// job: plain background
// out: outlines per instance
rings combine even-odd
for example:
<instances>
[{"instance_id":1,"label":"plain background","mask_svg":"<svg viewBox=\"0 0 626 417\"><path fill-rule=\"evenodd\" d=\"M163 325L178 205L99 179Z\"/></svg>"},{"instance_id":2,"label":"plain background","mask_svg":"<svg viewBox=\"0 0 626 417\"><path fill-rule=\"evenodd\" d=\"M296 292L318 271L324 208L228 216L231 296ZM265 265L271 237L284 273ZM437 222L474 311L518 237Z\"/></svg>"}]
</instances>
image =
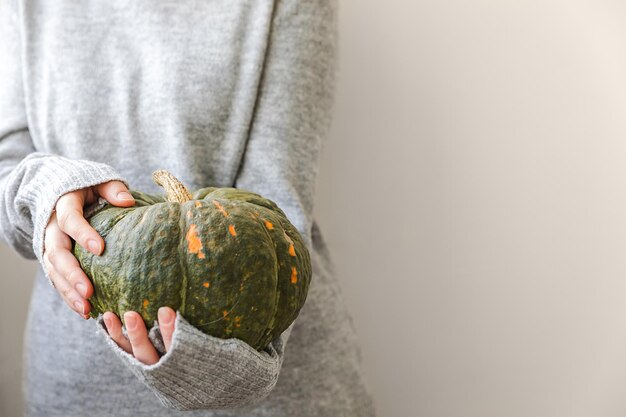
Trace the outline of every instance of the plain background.
<instances>
[{"instance_id":1,"label":"plain background","mask_svg":"<svg viewBox=\"0 0 626 417\"><path fill-rule=\"evenodd\" d=\"M318 216L333 252L341 285L362 342L367 376L382 417L529 417L621 417L626 415L626 186L626 7L623 1L599 0L351 0L341 1L341 71L333 132L325 150L319 187ZM0 416L18 416L21 338L34 265L23 263L5 247L1 247L0 314Z\"/></svg>"}]
</instances>

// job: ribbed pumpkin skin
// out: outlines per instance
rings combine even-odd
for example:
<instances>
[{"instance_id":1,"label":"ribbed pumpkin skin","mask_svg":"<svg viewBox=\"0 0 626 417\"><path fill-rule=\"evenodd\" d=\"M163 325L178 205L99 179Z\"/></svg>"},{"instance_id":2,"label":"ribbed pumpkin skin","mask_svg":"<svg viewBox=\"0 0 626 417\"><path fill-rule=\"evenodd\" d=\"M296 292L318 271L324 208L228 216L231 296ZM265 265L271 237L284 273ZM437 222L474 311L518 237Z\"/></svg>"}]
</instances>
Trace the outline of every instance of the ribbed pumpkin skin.
<instances>
[{"instance_id":1,"label":"ribbed pumpkin skin","mask_svg":"<svg viewBox=\"0 0 626 417\"><path fill-rule=\"evenodd\" d=\"M204 188L192 194L192 200L183 203L167 202L163 196L131 191L137 203L131 208L121 208L108 205L87 220L105 239L105 251L97 257L75 244L73 251L94 286L91 317L110 311L121 317L125 311L136 311L141 314L148 328L155 322L159 306L168 306L180 312L188 322L207 334L222 338L239 338L258 350L265 347L295 320L306 298L311 275L310 257L298 231L274 203L256 194L233 188Z\"/></svg>"}]
</instances>

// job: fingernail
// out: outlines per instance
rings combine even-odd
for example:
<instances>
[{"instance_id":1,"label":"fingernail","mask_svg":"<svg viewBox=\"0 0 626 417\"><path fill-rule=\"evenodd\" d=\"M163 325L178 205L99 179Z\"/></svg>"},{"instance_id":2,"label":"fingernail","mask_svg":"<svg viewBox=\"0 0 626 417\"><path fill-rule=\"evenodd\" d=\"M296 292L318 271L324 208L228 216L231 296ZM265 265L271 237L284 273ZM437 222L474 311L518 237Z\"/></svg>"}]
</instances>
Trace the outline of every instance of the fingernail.
<instances>
[{"instance_id":1,"label":"fingernail","mask_svg":"<svg viewBox=\"0 0 626 417\"><path fill-rule=\"evenodd\" d=\"M108 331L111 327L111 322L109 318L105 315L103 318L103 319L105 323L105 325Z\"/></svg>"},{"instance_id":2,"label":"fingernail","mask_svg":"<svg viewBox=\"0 0 626 417\"><path fill-rule=\"evenodd\" d=\"M173 317L172 316L166 308L162 307L158 310L158 318L160 323L163 324L169 324L173 321Z\"/></svg>"},{"instance_id":3,"label":"fingernail","mask_svg":"<svg viewBox=\"0 0 626 417\"><path fill-rule=\"evenodd\" d=\"M87 288L83 283L80 282L75 285L75 288L82 296L86 298Z\"/></svg>"},{"instance_id":4,"label":"fingernail","mask_svg":"<svg viewBox=\"0 0 626 417\"><path fill-rule=\"evenodd\" d=\"M137 324L137 323L136 319L134 315L125 315L125 323L127 330L134 330Z\"/></svg>"},{"instance_id":5,"label":"fingernail","mask_svg":"<svg viewBox=\"0 0 626 417\"><path fill-rule=\"evenodd\" d=\"M122 191L118 193L117 194L117 198L121 200L134 200L134 199L130 193L126 191Z\"/></svg>"},{"instance_id":6,"label":"fingernail","mask_svg":"<svg viewBox=\"0 0 626 417\"><path fill-rule=\"evenodd\" d=\"M90 239L89 241L88 239L87 245L90 252L97 255L100 253L100 246L96 240Z\"/></svg>"},{"instance_id":7,"label":"fingernail","mask_svg":"<svg viewBox=\"0 0 626 417\"><path fill-rule=\"evenodd\" d=\"M73 304L74 306L80 314L84 316L86 314L83 303L80 301L75 301Z\"/></svg>"}]
</instances>

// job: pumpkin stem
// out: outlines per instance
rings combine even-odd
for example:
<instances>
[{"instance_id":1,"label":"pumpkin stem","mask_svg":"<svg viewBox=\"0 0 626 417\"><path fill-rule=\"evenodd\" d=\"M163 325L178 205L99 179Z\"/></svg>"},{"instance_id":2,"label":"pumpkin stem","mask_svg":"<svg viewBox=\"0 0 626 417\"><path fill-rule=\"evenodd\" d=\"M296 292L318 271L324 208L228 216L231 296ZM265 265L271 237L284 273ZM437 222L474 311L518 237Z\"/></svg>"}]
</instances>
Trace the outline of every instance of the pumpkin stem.
<instances>
[{"instance_id":1,"label":"pumpkin stem","mask_svg":"<svg viewBox=\"0 0 626 417\"><path fill-rule=\"evenodd\" d=\"M163 187L166 193L167 202L174 202L183 203L192 200L192 196L188 189L183 185L184 184L166 170L157 170L152 175L154 182L160 186Z\"/></svg>"}]
</instances>

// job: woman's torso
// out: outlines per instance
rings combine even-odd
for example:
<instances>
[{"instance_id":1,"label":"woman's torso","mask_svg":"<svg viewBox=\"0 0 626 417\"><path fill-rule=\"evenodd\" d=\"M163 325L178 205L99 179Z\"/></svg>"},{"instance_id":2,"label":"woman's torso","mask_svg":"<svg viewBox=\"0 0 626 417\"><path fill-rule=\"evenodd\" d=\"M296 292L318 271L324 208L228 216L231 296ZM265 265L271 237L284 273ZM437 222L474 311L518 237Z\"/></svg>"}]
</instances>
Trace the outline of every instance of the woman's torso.
<instances>
[{"instance_id":1,"label":"woman's torso","mask_svg":"<svg viewBox=\"0 0 626 417\"><path fill-rule=\"evenodd\" d=\"M156 169L168 169L193 189L205 186L233 186L243 157L260 84L274 5L273 0L155 1L142 0L131 2L117 0L73 2L23 1L25 103L35 150L106 163L116 168L135 190L158 192L149 175ZM82 415L101 416L168 416L184 414L164 409L152 394L124 366L97 336L93 320L85 322L69 310L39 272L32 300L26 338L25 390L29 415L62 416ZM279 383L267 399L258 406L235 412L187 412L183 415L223 416L366 416L373 412L362 378L354 332L330 266L330 260L319 232L314 226L312 255L314 275L308 298L289 340Z\"/></svg>"},{"instance_id":2,"label":"woman's torso","mask_svg":"<svg viewBox=\"0 0 626 417\"><path fill-rule=\"evenodd\" d=\"M38 17L25 20L24 59L24 79L29 127L36 150L74 158L94 160L110 164L129 180L131 187L147 191L156 191L149 174L159 168L169 169L191 188L233 185L244 151L259 87L270 28L274 0L264 0L175 2L142 0L133 2L115 1L61 2L25 1L25 12Z\"/></svg>"}]
</instances>

